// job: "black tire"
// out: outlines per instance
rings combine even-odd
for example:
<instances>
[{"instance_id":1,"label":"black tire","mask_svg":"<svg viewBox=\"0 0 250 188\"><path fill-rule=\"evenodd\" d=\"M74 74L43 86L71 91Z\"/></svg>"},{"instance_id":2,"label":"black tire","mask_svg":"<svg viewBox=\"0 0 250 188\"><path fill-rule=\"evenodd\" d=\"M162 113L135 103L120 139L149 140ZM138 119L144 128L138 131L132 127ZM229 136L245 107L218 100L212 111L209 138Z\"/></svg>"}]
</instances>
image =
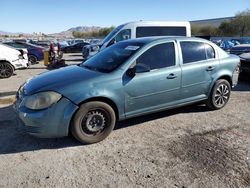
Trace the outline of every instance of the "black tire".
<instances>
[{"instance_id":1,"label":"black tire","mask_svg":"<svg viewBox=\"0 0 250 188\"><path fill-rule=\"evenodd\" d=\"M230 97L231 91L231 86L227 80L221 79L219 80L217 80L214 85L209 97L206 103L207 106L212 110L217 110L223 108L227 103Z\"/></svg>"},{"instance_id":2,"label":"black tire","mask_svg":"<svg viewBox=\"0 0 250 188\"><path fill-rule=\"evenodd\" d=\"M34 55L28 55L28 58L31 63L31 64L35 64L38 60L38 58Z\"/></svg>"},{"instance_id":3,"label":"black tire","mask_svg":"<svg viewBox=\"0 0 250 188\"><path fill-rule=\"evenodd\" d=\"M79 109L76 113L73 119L71 126L71 132L76 139L85 144L90 144L102 141L104 139L109 135L114 128L116 122L116 118L115 113L111 106L103 102L93 101L95 102L88 102L81 105Z\"/></svg>"},{"instance_id":4,"label":"black tire","mask_svg":"<svg viewBox=\"0 0 250 188\"><path fill-rule=\"evenodd\" d=\"M6 62L0 62L0 78L8 78L12 76L14 72L14 68L10 63Z\"/></svg>"}]
</instances>

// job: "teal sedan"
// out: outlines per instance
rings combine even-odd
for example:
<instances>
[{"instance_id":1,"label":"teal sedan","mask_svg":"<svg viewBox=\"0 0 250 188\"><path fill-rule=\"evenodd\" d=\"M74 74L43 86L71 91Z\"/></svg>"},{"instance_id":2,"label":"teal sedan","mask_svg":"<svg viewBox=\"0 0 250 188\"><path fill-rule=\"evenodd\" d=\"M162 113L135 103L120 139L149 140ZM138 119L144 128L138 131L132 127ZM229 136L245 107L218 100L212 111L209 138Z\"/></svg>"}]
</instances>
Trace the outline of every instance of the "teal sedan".
<instances>
[{"instance_id":1,"label":"teal sedan","mask_svg":"<svg viewBox=\"0 0 250 188\"><path fill-rule=\"evenodd\" d=\"M102 51L82 64L59 69L41 74L25 82L18 90L16 103L14 104L20 123L25 131L32 135L40 137L61 137L66 136L71 132L80 142L89 144L98 142L106 138L114 128L117 121L155 112L199 102L204 102L210 109L215 110L223 108L229 100L231 89L236 85L238 80L240 59L236 56L228 54L216 45L204 39L185 37L147 37L120 42Z\"/></svg>"}]
</instances>

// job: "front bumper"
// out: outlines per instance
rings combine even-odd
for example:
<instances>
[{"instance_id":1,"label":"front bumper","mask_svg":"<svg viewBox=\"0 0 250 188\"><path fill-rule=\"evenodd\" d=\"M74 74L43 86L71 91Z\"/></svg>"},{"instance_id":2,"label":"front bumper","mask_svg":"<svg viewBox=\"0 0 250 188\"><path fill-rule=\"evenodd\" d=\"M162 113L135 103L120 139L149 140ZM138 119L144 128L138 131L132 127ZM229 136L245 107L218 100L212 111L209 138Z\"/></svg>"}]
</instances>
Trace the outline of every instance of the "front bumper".
<instances>
[{"instance_id":1,"label":"front bumper","mask_svg":"<svg viewBox=\"0 0 250 188\"><path fill-rule=\"evenodd\" d=\"M34 136L45 138L50 138L63 137L68 135L68 132L70 124L71 119L78 107L69 100L65 98L62 98L59 102L53 105L47 109L37 111L33 110L31 110L23 106L20 106L20 99L18 99L14 105L14 108L18 116L20 128L24 131Z\"/></svg>"}]
</instances>

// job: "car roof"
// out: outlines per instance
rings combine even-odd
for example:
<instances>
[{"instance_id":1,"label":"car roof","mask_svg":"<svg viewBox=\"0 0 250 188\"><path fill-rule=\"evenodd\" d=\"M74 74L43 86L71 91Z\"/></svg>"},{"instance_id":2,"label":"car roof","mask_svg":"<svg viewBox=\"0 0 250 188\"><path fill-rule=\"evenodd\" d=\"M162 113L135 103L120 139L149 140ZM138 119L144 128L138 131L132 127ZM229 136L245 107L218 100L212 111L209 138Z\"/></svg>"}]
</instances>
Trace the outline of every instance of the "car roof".
<instances>
[{"instance_id":1,"label":"car roof","mask_svg":"<svg viewBox=\"0 0 250 188\"><path fill-rule=\"evenodd\" d=\"M123 42L127 41L127 42L131 41L132 42L138 42L147 44L148 43L160 41L171 40L177 40L181 41L182 40L189 41L187 40L192 41L207 42L211 42L209 41L208 40L196 37L191 37L175 36L154 36L152 37L145 37L133 39L128 39L130 40L121 41Z\"/></svg>"}]
</instances>

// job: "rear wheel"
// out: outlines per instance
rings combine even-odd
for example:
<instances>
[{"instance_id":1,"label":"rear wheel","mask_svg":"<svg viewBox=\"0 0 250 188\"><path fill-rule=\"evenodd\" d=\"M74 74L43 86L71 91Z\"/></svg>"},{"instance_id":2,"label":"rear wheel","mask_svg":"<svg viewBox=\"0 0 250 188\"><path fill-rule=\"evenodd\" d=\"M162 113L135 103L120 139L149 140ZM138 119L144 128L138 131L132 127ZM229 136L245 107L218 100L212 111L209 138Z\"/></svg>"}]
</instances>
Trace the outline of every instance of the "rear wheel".
<instances>
[{"instance_id":1,"label":"rear wheel","mask_svg":"<svg viewBox=\"0 0 250 188\"><path fill-rule=\"evenodd\" d=\"M35 64L38 60L38 58L36 56L32 55L28 55L28 58L31 63L31 64Z\"/></svg>"},{"instance_id":2,"label":"rear wheel","mask_svg":"<svg viewBox=\"0 0 250 188\"><path fill-rule=\"evenodd\" d=\"M12 76L14 72L14 68L13 67L10 63L6 62L0 62L0 78L8 78Z\"/></svg>"},{"instance_id":3,"label":"rear wheel","mask_svg":"<svg viewBox=\"0 0 250 188\"><path fill-rule=\"evenodd\" d=\"M221 80L217 80L212 90L209 98L206 103L206 104L210 109L215 110L223 108L227 103L230 97L231 89L231 87L228 81L223 79L219 79Z\"/></svg>"},{"instance_id":4,"label":"rear wheel","mask_svg":"<svg viewBox=\"0 0 250 188\"><path fill-rule=\"evenodd\" d=\"M115 126L116 118L114 110L108 104L101 102L100 102L94 101L96 102L88 102L83 104L77 112L74 117L71 126L71 132L76 139L85 144L90 144L102 141L104 139L110 134L114 127Z\"/></svg>"}]
</instances>

